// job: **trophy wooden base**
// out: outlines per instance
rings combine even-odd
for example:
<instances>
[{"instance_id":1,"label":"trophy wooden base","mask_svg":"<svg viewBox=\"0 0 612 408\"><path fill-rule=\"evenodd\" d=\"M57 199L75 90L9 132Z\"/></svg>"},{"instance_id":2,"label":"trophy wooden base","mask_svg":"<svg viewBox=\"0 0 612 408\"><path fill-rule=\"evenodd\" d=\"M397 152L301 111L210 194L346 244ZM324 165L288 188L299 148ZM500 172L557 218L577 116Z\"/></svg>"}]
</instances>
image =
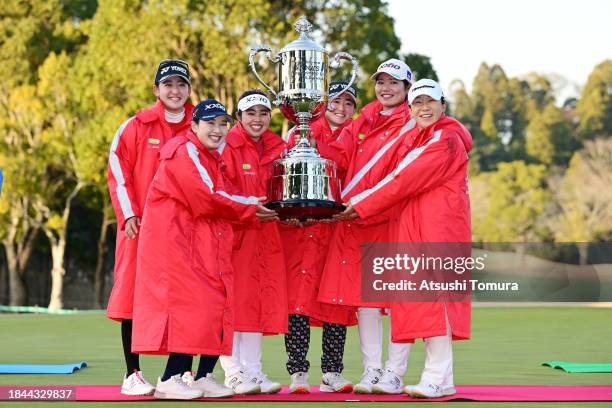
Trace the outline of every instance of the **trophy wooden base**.
<instances>
[{"instance_id":1,"label":"trophy wooden base","mask_svg":"<svg viewBox=\"0 0 612 408\"><path fill-rule=\"evenodd\" d=\"M323 219L330 219L333 215L344 211L345 206L341 204L333 201L321 200L296 199L294 200L276 201L265 204L267 208L274 210L278 213L279 218L282 220L296 219L302 222L308 219L320 220Z\"/></svg>"}]
</instances>

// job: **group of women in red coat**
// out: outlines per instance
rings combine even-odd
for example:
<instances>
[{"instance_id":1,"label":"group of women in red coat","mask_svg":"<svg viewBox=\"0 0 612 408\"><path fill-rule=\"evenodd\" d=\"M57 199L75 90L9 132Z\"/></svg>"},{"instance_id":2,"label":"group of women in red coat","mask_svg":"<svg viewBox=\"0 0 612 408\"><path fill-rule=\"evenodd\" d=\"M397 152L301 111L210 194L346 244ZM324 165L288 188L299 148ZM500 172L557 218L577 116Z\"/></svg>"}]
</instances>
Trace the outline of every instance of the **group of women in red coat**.
<instances>
[{"instance_id":1,"label":"group of women in red coat","mask_svg":"<svg viewBox=\"0 0 612 408\"><path fill-rule=\"evenodd\" d=\"M470 337L470 302L451 302L443 296L427 302L366 302L361 294L361 244L397 242L471 242L471 232L467 183L467 163L472 137L458 121L444 115L445 101L439 84L427 78L414 82L411 70L403 61L393 59L383 62L371 77L377 98L364 106L355 120L357 94L353 86L331 101L324 115L311 123L312 140L322 156L335 161L343 184L341 197L348 207L331 222L281 223L276 213L264 206L273 161L283 156L295 143L291 130L283 139L269 129L273 106L264 91L246 90L237 100L236 125L222 103L211 98L194 106L187 102L192 85L188 64L179 60L164 60L158 65L153 90L158 100L154 107L142 110L119 127L111 146L108 171L109 187L118 222L114 285L106 315L120 322L127 371L120 392L129 395L154 395L158 398L183 399L280 392L282 384L269 378L262 369L262 336L284 334L291 393L310 393L308 352L311 326L323 326L320 392L407 393L415 397L433 398L455 394L451 341ZM347 326L358 325L364 373L356 385L342 375ZM404 387L403 381L412 342L420 337L425 340L426 362L419 384ZM166 368L154 387L142 376L138 354L168 354ZM383 315L389 315L388 357L383 365ZM213 373L218 358L225 373L224 382L217 381ZM344 80L330 83L330 95L348 86ZM195 355L200 356L196 372L191 371Z\"/></svg>"}]
</instances>

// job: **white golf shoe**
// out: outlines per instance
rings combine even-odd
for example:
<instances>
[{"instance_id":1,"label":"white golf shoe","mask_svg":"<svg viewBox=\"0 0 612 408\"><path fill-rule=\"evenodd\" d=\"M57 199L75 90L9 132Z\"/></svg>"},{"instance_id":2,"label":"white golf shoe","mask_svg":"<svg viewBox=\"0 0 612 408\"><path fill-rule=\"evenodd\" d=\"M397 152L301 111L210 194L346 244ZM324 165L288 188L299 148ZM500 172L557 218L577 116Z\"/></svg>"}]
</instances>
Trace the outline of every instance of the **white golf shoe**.
<instances>
[{"instance_id":1,"label":"white golf shoe","mask_svg":"<svg viewBox=\"0 0 612 408\"><path fill-rule=\"evenodd\" d=\"M278 393L281 389L281 384L278 382L271 381L264 373L261 372L254 374L253 373L251 381L259 386L262 394L271 394Z\"/></svg>"},{"instance_id":2,"label":"white golf shoe","mask_svg":"<svg viewBox=\"0 0 612 408\"><path fill-rule=\"evenodd\" d=\"M164 381L159 378L157 384L154 395L155 398L160 399L174 399L185 400L199 398L203 396L203 392L198 389L192 388L183 381L180 374L177 374Z\"/></svg>"},{"instance_id":3,"label":"white golf shoe","mask_svg":"<svg viewBox=\"0 0 612 408\"><path fill-rule=\"evenodd\" d=\"M353 384L339 373L337 372L328 372L323 374L319 390L322 392L349 393L353 391Z\"/></svg>"},{"instance_id":4,"label":"white golf shoe","mask_svg":"<svg viewBox=\"0 0 612 408\"><path fill-rule=\"evenodd\" d=\"M452 386L445 387L429 383L420 383L416 385L409 385L404 388L404 391L412 397L415 398L438 398L452 395L456 394L456 389Z\"/></svg>"},{"instance_id":5,"label":"white golf shoe","mask_svg":"<svg viewBox=\"0 0 612 408\"><path fill-rule=\"evenodd\" d=\"M297 372L291 375L291 383L289 387L289 392L293 394L306 394L310 393L310 386L308 380L308 372Z\"/></svg>"},{"instance_id":6,"label":"white golf shoe","mask_svg":"<svg viewBox=\"0 0 612 408\"><path fill-rule=\"evenodd\" d=\"M372 367L368 367L363 374L359 383L354 386L353 392L360 394L368 394L372 393L372 387L378 383L383 374L382 370Z\"/></svg>"},{"instance_id":7,"label":"white golf shoe","mask_svg":"<svg viewBox=\"0 0 612 408\"><path fill-rule=\"evenodd\" d=\"M142 371L135 371L130 375L124 377L121 389L121 394L135 396L141 396L150 395L154 393L155 389L144 377Z\"/></svg>"},{"instance_id":8,"label":"white golf shoe","mask_svg":"<svg viewBox=\"0 0 612 408\"><path fill-rule=\"evenodd\" d=\"M233 390L218 382L215 377L213 373L209 373L204 377L197 379L199 380L194 380L190 386L195 389L202 391L204 397L209 398L219 398L230 397L234 395Z\"/></svg>"},{"instance_id":9,"label":"white golf shoe","mask_svg":"<svg viewBox=\"0 0 612 408\"><path fill-rule=\"evenodd\" d=\"M376 394L399 394L403 392L403 387L404 387L402 378L395 373L394 371L390 370L386 370L383 374L379 381L372 388L372 392Z\"/></svg>"},{"instance_id":10,"label":"white golf shoe","mask_svg":"<svg viewBox=\"0 0 612 408\"><path fill-rule=\"evenodd\" d=\"M241 371L237 373L232 375L226 376L224 382L225 386L231 388L234 394L243 395L259 394L261 391L260 385L251 381L251 378Z\"/></svg>"}]
</instances>

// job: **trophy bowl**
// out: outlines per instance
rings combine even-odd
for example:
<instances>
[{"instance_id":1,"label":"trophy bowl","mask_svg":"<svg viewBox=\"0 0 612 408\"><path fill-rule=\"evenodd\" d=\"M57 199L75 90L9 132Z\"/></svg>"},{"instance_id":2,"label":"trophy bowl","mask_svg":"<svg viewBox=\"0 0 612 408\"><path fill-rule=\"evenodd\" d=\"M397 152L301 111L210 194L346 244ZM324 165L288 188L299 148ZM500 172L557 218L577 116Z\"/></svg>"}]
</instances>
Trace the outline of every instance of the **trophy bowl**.
<instances>
[{"instance_id":1,"label":"trophy bowl","mask_svg":"<svg viewBox=\"0 0 612 408\"><path fill-rule=\"evenodd\" d=\"M310 151L310 147L291 150L286 158L276 160L273 165L268 197L271 201L265 206L275 210L281 219L296 219L303 221L310 219L318 220L331 218L331 216L345 209L340 200L340 183L336 175L336 165L333 161L322 158Z\"/></svg>"},{"instance_id":2,"label":"trophy bowl","mask_svg":"<svg viewBox=\"0 0 612 408\"><path fill-rule=\"evenodd\" d=\"M311 134L309 123L324 113L330 101L351 87L357 75L358 63L356 59L344 52L336 53L330 64L328 52L308 36L312 26L303 15L294 25L300 38L283 47L276 57L271 56L271 48L263 44L250 49L249 64L258 81L277 98L273 103L280 108L281 113L289 120L297 124L295 130L296 146L290 150L285 158L274 161L268 193L269 202L265 205L276 211L281 219L321 219L328 218L344 209L340 197L340 182L337 177L336 164L332 161L321 157L315 148L310 146L309 141ZM347 86L333 95L328 94L330 68L336 69L343 60L352 62L352 77ZM255 58L259 52L265 52L268 60L273 64L278 64L278 91L274 90L261 79L256 69Z\"/></svg>"}]
</instances>

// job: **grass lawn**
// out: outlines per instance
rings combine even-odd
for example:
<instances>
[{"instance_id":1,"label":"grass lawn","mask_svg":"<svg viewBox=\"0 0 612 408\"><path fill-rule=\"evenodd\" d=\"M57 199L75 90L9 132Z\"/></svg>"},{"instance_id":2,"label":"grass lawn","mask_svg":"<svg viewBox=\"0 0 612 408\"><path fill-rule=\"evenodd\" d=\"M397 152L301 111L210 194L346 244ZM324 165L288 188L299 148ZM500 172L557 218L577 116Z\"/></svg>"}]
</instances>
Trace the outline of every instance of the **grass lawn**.
<instances>
[{"instance_id":1,"label":"grass lawn","mask_svg":"<svg viewBox=\"0 0 612 408\"><path fill-rule=\"evenodd\" d=\"M580 362L612 362L612 309L564 308L476 308L473 312L472 340L454 343L455 369L455 384L600 385L612 385L612 374L570 374L539 365L544 361L561 360ZM60 316L4 314L0 316L0 364L60 364L87 361L88 367L72 375L0 375L0 385L41 385L120 384L125 369L122 354L119 325L97 314ZM264 347L264 371L273 379L287 383L288 377L284 366L286 359L282 335L265 338ZM357 329L350 328L345 353L345 375L356 383L362 371ZM610 406L610 403L560 403L554 404L449 402L435 406L468 407L583 407ZM424 359L423 344L419 342L413 346L405 383L410 384L418 382ZM320 355L321 329L315 328L312 332L310 356L311 366L311 384L318 384ZM142 356L141 367L152 384L163 369L165 358L154 356ZM49 403L15 402L0 402L0 406L14 405L20 407L49 405ZM362 403L328 403L307 405L336 406L366 406ZM206 402L207 406L241 406L246 403L222 403ZM150 403L114 403L110 406L151 406ZM180 402L155 402L154 407L185 405ZM74 402L53 402L52 407L76 406ZM108 406L109 403L81 403L77 406ZM250 402L248 408L263 407L271 404ZM397 407L397 403L380 404L376 407L389 406ZM273 403L278 406L302 404ZM223 377L217 364L217 377Z\"/></svg>"}]
</instances>

